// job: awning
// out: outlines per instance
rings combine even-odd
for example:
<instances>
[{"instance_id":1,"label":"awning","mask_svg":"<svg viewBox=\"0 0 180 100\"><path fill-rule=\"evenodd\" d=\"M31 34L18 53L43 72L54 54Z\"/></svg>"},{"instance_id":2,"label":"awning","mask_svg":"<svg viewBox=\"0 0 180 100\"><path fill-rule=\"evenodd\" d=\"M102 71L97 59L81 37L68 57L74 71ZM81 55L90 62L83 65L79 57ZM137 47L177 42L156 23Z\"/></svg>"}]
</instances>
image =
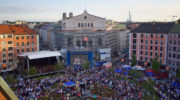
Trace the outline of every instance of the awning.
<instances>
[{"instance_id":1,"label":"awning","mask_svg":"<svg viewBox=\"0 0 180 100\"><path fill-rule=\"evenodd\" d=\"M36 59L45 58L52 57L61 56L61 53L58 51L40 51L38 52L29 52L20 54L19 56L23 57L27 57L31 60Z\"/></svg>"}]
</instances>

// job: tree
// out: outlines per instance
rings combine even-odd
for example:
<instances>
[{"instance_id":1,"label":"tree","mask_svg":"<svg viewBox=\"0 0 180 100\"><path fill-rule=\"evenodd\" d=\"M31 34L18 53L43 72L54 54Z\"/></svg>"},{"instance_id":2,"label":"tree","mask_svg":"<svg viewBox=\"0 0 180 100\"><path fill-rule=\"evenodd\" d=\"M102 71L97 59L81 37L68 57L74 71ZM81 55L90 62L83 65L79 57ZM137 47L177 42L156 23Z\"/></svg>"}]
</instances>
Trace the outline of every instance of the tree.
<instances>
[{"instance_id":1,"label":"tree","mask_svg":"<svg viewBox=\"0 0 180 100\"><path fill-rule=\"evenodd\" d=\"M28 74L32 76L39 74L38 73L37 69L34 67L30 67Z\"/></svg>"},{"instance_id":2,"label":"tree","mask_svg":"<svg viewBox=\"0 0 180 100\"><path fill-rule=\"evenodd\" d=\"M180 24L180 19L178 19L178 23Z\"/></svg>"},{"instance_id":3,"label":"tree","mask_svg":"<svg viewBox=\"0 0 180 100\"><path fill-rule=\"evenodd\" d=\"M158 62L158 57L154 57L156 58L152 59L152 69L158 72L159 71L159 67L162 65Z\"/></svg>"},{"instance_id":4,"label":"tree","mask_svg":"<svg viewBox=\"0 0 180 100\"><path fill-rule=\"evenodd\" d=\"M54 70L57 71L65 69L64 68L64 66L61 61L57 63L54 65Z\"/></svg>"},{"instance_id":5,"label":"tree","mask_svg":"<svg viewBox=\"0 0 180 100\"><path fill-rule=\"evenodd\" d=\"M135 66L137 64L136 55L134 53L132 56L131 66Z\"/></svg>"},{"instance_id":6,"label":"tree","mask_svg":"<svg viewBox=\"0 0 180 100\"><path fill-rule=\"evenodd\" d=\"M5 78L5 79L8 84L13 84L16 80L14 76L13 78L13 75L8 74Z\"/></svg>"},{"instance_id":7,"label":"tree","mask_svg":"<svg viewBox=\"0 0 180 100\"><path fill-rule=\"evenodd\" d=\"M91 67L91 63L89 61L85 61L82 65L82 68L85 70L89 69Z\"/></svg>"}]
</instances>

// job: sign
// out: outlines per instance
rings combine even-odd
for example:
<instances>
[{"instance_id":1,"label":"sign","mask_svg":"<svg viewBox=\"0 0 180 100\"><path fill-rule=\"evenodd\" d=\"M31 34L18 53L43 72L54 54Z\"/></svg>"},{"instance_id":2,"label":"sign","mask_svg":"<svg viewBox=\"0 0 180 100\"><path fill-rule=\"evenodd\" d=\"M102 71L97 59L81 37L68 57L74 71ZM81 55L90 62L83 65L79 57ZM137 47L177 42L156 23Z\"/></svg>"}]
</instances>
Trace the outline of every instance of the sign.
<instances>
[{"instance_id":1,"label":"sign","mask_svg":"<svg viewBox=\"0 0 180 100\"><path fill-rule=\"evenodd\" d=\"M112 67L112 63L110 62L106 62L108 63L104 63L103 65L105 68L109 68Z\"/></svg>"},{"instance_id":2,"label":"sign","mask_svg":"<svg viewBox=\"0 0 180 100\"><path fill-rule=\"evenodd\" d=\"M2 64L3 68L6 69L7 65L8 64Z\"/></svg>"},{"instance_id":3,"label":"sign","mask_svg":"<svg viewBox=\"0 0 180 100\"><path fill-rule=\"evenodd\" d=\"M124 62L124 59L122 57L121 62Z\"/></svg>"},{"instance_id":4,"label":"sign","mask_svg":"<svg viewBox=\"0 0 180 100\"><path fill-rule=\"evenodd\" d=\"M100 60L104 60L112 58L111 57L111 49L109 48L105 48L103 49L99 49L100 56Z\"/></svg>"},{"instance_id":5,"label":"sign","mask_svg":"<svg viewBox=\"0 0 180 100\"><path fill-rule=\"evenodd\" d=\"M88 41L88 37L84 37L83 40L87 42Z\"/></svg>"}]
</instances>

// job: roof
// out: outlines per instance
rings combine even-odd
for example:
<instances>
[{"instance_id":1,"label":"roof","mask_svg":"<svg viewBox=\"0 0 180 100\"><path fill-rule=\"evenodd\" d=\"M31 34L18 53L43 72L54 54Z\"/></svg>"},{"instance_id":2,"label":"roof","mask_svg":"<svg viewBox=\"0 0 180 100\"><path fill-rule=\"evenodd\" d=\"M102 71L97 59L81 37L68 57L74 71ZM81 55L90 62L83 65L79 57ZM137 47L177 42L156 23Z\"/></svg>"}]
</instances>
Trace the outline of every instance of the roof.
<instances>
[{"instance_id":1,"label":"roof","mask_svg":"<svg viewBox=\"0 0 180 100\"><path fill-rule=\"evenodd\" d=\"M180 23L177 23L177 25L176 23L170 31L170 33L176 33L180 34Z\"/></svg>"},{"instance_id":2,"label":"roof","mask_svg":"<svg viewBox=\"0 0 180 100\"><path fill-rule=\"evenodd\" d=\"M14 93L11 88L10 89L6 82L4 81L4 79L0 76L0 89L1 90L0 93L1 93L0 97L3 96L4 98L7 98L7 100L18 100L17 96ZM1 89L2 89L2 90ZM3 95L4 95L4 96ZM1 98L2 99L2 98Z\"/></svg>"},{"instance_id":3,"label":"roof","mask_svg":"<svg viewBox=\"0 0 180 100\"><path fill-rule=\"evenodd\" d=\"M0 25L0 34L11 34L12 32L12 31L9 27L8 25Z\"/></svg>"},{"instance_id":4,"label":"roof","mask_svg":"<svg viewBox=\"0 0 180 100\"><path fill-rule=\"evenodd\" d=\"M28 52L20 54L19 56L26 57L27 57L31 60L36 59L46 58L50 57L61 56L61 53L57 51L40 51L38 52Z\"/></svg>"},{"instance_id":5,"label":"roof","mask_svg":"<svg viewBox=\"0 0 180 100\"><path fill-rule=\"evenodd\" d=\"M36 34L38 33L32 30L26 26L18 25L10 25L10 27L14 34Z\"/></svg>"},{"instance_id":6,"label":"roof","mask_svg":"<svg viewBox=\"0 0 180 100\"><path fill-rule=\"evenodd\" d=\"M26 26L20 25L0 25L0 34L36 34L38 33L32 30Z\"/></svg>"},{"instance_id":7,"label":"roof","mask_svg":"<svg viewBox=\"0 0 180 100\"><path fill-rule=\"evenodd\" d=\"M171 22L164 23L162 22L154 22L152 23L143 23L138 27L131 31L133 33L169 33L169 32L173 26L175 24Z\"/></svg>"}]
</instances>

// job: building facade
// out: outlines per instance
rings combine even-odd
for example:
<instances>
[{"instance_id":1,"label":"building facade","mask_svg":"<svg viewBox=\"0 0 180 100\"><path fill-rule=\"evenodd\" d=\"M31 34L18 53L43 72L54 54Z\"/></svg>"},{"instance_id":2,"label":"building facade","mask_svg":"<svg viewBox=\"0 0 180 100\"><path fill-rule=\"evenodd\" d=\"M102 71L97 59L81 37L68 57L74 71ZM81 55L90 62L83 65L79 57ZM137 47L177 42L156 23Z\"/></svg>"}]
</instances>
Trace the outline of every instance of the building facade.
<instances>
[{"instance_id":1,"label":"building facade","mask_svg":"<svg viewBox=\"0 0 180 100\"><path fill-rule=\"evenodd\" d=\"M157 23L153 22L155 23L144 23L142 24L137 28L131 31L129 35L129 58L131 61L133 53L135 56L136 54L136 59L140 62L150 62L156 57L158 57L158 60L161 64L166 65L167 63L168 49L167 51L168 45L168 34L171 28L173 27L174 23Z\"/></svg>"},{"instance_id":2,"label":"building facade","mask_svg":"<svg viewBox=\"0 0 180 100\"><path fill-rule=\"evenodd\" d=\"M74 51L75 52L81 53L78 55L77 53L76 55L79 60L80 55L82 54L86 54L84 52L92 53L93 59L93 63L103 61L111 61L111 59L113 56L117 56L118 46L118 32L108 31L106 29L106 19L104 18L98 17L90 14L86 11L84 11L84 13L80 15L74 16L69 16L68 18L64 12L63 17L62 23L63 25L62 31L58 34L63 34L64 37L62 43L63 41L62 48L67 50L68 53L73 52L75 55ZM111 56L101 56L101 54L104 55L104 54L100 53L100 51L108 50L108 53L111 53ZM88 57L83 56L82 59L87 58L88 60ZM74 55L73 57L71 60L74 60ZM102 52L105 53L107 52Z\"/></svg>"},{"instance_id":3,"label":"building facade","mask_svg":"<svg viewBox=\"0 0 180 100\"><path fill-rule=\"evenodd\" d=\"M170 31L168 35L168 57L167 64L169 67L176 68L180 67L180 23L176 23L172 29Z\"/></svg>"},{"instance_id":4,"label":"building facade","mask_svg":"<svg viewBox=\"0 0 180 100\"><path fill-rule=\"evenodd\" d=\"M24 52L28 52L39 51L39 35L34 31L30 29L26 26L22 25L0 25L0 44L1 42L0 49L0 66L1 70L11 70L17 67L16 65L18 61L17 62L17 57L20 53Z\"/></svg>"}]
</instances>

